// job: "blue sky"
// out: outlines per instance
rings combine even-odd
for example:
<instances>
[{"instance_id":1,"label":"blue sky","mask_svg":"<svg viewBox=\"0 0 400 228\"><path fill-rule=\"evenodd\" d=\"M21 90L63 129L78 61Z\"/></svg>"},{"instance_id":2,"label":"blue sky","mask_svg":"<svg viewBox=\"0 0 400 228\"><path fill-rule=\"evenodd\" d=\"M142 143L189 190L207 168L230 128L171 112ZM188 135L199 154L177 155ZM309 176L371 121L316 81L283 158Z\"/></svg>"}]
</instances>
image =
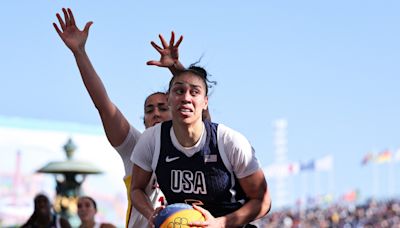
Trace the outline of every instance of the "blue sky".
<instances>
[{"instance_id":1,"label":"blue sky","mask_svg":"<svg viewBox=\"0 0 400 228\"><path fill-rule=\"evenodd\" d=\"M144 99L149 93L165 89L170 76L166 70L144 65L147 60L158 59L158 54L150 45L151 40L157 41L159 32L169 38L170 30L185 36L180 49L181 61L187 65L196 61L203 55L200 65L206 67L219 84L211 91L210 108L213 120L227 125L241 132L251 141L263 167L274 162L273 121L284 117L288 122L288 161L308 160L331 154L335 157L334 182L334 191L338 195L357 187L365 198L374 194L371 186L372 166L360 167L360 160L369 151L379 152L386 149L397 150L400 146L398 130L400 126L399 90L400 30L400 3L396 1L254 1L250 2L236 1L154 1L148 2L126 1L4 1L0 2L2 27L0 39L0 115L100 125L99 117L84 89L72 55L59 38L51 23L56 21L55 15L63 6L72 8L78 25L81 29L88 20L94 21L87 43L87 50L98 73L102 78L110 96L134 126L142 128L142 108ZM376 193L382 198L389 194L386 187L388 167L383 165L375 168L382 177L379 189ZM301 178L297 177L293 180L292 198L298 195ZM393 169L400 170L398 162Z\"/></svg>"}]
</instances>

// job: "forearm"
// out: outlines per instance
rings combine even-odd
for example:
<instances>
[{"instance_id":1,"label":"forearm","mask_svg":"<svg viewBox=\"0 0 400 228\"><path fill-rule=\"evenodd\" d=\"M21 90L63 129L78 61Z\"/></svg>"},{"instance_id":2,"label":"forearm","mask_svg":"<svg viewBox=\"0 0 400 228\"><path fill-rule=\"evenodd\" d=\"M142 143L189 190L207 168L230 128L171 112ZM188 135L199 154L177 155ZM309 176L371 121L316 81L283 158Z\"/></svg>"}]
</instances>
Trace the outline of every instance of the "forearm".
<instances>
[{"instance_id":1,"label":"forearm","mask_svg":"<svg viewBox=\"0 0 400 228\"><path fill-rule=\"evenodd\" d=\"M149 197L145 192L146 186L148 185L151 178L152 172L145 171L145 170L138 166L139 165L134 164L132 171L132 178L131 183L130 196L132 204L146 219L150 218L154 211L154 209Z\"/></svg>"},{"instance_id":2,"label":"forearm","mask_svg":"<svg viewBox=\"0 0 400 228\"><path fill-rule=\"evenodd\" d=\"M83 48L82 50L73 52L76 62L82 78L84 84L93 102L97 109L103 109L103 106L109 105L110 101L105 88L100 78L96 72L85 50Z\"/></svg>"},{"instance_id":3,"label":"forearm","mask_svg":"<svg viewBox=\"0 0 400 228\"><path fill-rule=\"evenodd\" d=\"M87 54L84 49L80 49L82 50L73 52L78 67L85 87L91 98L94 104L100 115L106 135L108 139L112 146L118 146L123 142L127 135L129 131L130 126L127 120L116 106L112 102L109 98L105 88L100 78L97 74Z\"/></svg>"},{"instance_id":4,"label":"forearm","mask_svg":"<svg viewBox=\"0 0 400 228\"><path fill-rule=\"evenodd\" d=\"M267 183L264 176L263 171L260 169L252 174L246 177L239 179L239 182L245 193L248 198L246 202L242 207L235 211L231 213L217 219L225 221L226 227L234 227L247 224L250 222L262 217L268 213L270 209L271 205L271 201L268 189Z\"/></svg>"},{"instance_id":5,"label":"forearm","mask_svg":"<svg viewBox=\"0 0 400 228\"><path fill-rule=\"evenodd\" d=\"M239 209L234 212L222 217L218 217L217 220L222 220L225 225L225 227L240 227L251 222L264 216L269 210L270 206L270 202L265 200L266 201L264 201L257 199L252 199L247 202Z\"/></svg>"},{"instance_id":6,"label":"forearm","mask_svg":"<svg viewBox=\"0 0 400 228\"><path fill-rule=\"evenodd\" d=\"M131 193L131 197L133 206L146 218L149 219L153 213L154 211L153 205L152 205L150 200L143 190L137 189L133 189Z\"/></svg>"}]
</instances>

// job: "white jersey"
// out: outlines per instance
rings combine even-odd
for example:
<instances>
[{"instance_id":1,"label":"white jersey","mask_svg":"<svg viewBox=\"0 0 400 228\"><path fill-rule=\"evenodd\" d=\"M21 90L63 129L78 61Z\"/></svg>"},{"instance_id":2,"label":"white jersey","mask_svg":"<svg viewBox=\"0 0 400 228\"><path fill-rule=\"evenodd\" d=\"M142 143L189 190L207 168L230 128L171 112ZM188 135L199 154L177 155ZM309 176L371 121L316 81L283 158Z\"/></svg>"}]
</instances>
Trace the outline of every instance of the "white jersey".
<instances>
[{"instance_id":1,"label":"white jersey","mask_svg":"<svg viewBox=\"0 0 400 228\"><path fill-rule=\"evenodd\" d=\"M114 147L121 157L124 164L125 172L124 180L127 191L128 203L126 227L131 228L148 228L148 222L147 218L145 218L132 206L130 196L130 187L133 164L130 159L134 148L140 137L141 133L131 125L129 132L127 136L122 144L116 147ZM154 208L159 207L161 204L160 199L163 195L159 188L155 186L155 177L153 176L151 181L146 188L146 193L149 197L152 203Z\"/></svg>"},{"instance_id":2,"label":"white jersey","mask_svg":"<svg viewBox=\"0 0 400 228\"><path fill-rule=\"evenodd\" d=\"M255 155L255 153L251 145L243 135L236 131L221 124L219 124L217 133L218 147L223 156L224 162L229 170L233 172L238 179L246 177L254 173L260 169L260 164ZM131 157L132 162L148 172L153 172L155 163L158 159L158 154L160 150L160 140L161 124L158 124L153 127L149 128L145 131L135 147ZM170 133L173 145L184 154L189 157L201 149L205 143L205 131L203 131L201 138L193 147L188 148L181 146L177 140L172 127Z\"/></svg>"}]
</instances>

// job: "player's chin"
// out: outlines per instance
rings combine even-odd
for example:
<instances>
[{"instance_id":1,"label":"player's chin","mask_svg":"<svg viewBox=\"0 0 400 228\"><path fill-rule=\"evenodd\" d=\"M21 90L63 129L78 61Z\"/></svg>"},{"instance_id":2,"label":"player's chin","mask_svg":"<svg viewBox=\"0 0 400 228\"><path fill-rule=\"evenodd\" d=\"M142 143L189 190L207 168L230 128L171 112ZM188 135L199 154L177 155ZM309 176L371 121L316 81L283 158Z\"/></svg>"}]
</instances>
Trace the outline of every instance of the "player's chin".
<instances>
[{"instance_id":1,"label":"player's chin","mask_svg":"<svg viewBox=\"0 0 400 228\"><path fill-rule=\"evenodd\" d=\"M151 126L155 126L157 124L162 122L160 121L156 121L152 123Z\"/></svg>"}]
</instances>

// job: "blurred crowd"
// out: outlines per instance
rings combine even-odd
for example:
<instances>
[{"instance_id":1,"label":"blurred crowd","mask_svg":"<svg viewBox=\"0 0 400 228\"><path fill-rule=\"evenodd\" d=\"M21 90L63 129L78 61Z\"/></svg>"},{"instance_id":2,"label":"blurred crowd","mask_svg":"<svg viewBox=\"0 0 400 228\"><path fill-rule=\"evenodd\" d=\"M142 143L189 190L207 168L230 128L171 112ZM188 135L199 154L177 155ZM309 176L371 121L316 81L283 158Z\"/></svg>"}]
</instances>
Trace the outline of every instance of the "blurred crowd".
<instances>
[{"instance_id":1,"label":"blurred crowd","mask_svg":"<svg viewBox=\"0 0 400 228\"><path fill-rule=\"evenodd\" d=\"M400 199L390 199L392 200L382 201L368 200L364 203L360 204L333 204L324 208L316 207L301 210L297 209L286 209L269 213L266 217L261 220L257 221L257 226L261 228L284 227L296 228L321 227L343 227L347 228L354 227L376 228L395 227L400 227Z\"/></svg>"}]
</instances>

